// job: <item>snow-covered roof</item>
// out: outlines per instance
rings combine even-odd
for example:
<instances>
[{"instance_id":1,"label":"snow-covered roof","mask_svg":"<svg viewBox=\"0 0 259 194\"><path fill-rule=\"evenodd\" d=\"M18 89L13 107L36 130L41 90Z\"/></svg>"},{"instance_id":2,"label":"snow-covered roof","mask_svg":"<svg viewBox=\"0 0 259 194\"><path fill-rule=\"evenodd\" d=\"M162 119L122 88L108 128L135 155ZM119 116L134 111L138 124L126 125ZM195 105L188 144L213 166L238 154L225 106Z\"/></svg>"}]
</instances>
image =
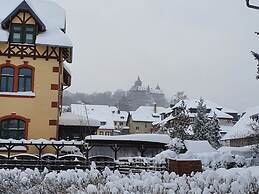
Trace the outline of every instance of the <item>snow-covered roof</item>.
<instances>
[{"instance_id":1,"label":"snow-covered roof","mask_svg":"<svg viewBox=\"0 0 259 194\"><path fill-rule=\"evenodd\" d=\"M154 123L152 122L157 122L161 120L161 116L162 115L158 114L166 109L163 107L156 107L156 114L155 111L155 107L153 106L140 106L136 111L132 111L131 114L133 122L134 121L149 122Z\"/></svg>"},{"instance_id":2,"label":"snow-covered roof","mask_svg":"<svg viewBox=\"0 0 259 194\"><path fill-rule=\"evenodd\" d=\"M56 2L48 0L1 0L0 13L0 24L4 20L24 1L28 4L30 8L31 8L44 24L46 27L46 31L39 34L36 38L35 45L46 45L72 48L72 43L68 37L63 31L65 30L66 26L66 18L64 9L59 6ZM0 42L8 42L9 37L9 33L5 30L0 27Z\"/></svg>"},{"instance_id":3,"label":"snow-covered roof","mask_svg":"<svg viewBox=\"0 0 259 194\"><path fill-rule=\"evenodd\" d=\"M93 105L75 104L71 104L71 111L73 114L78 115L81 117L87 117L90 119L99 120L101 124L100 128L103 129L115 129L115 126L114 121L122 121L126 122L127 121L128 113L124 111L119 111L118 108L114 107L115 106L101 105Z\"/></svg>"},{"instance_id":4,"label":"snow-covered roof","mask_svg":"<svg viewBox=\"0 0 259 194\"><path fill-rule=\"evenodd\" d=\"M256 121L253 121L250 117L259 113L259 106L256 106L258 107L251 108L246 111L246 112L240 119L233 127L232 129L228 131L228 132L222 139L222 140L235 139L240 138L244 138L255 134L255 132L252 128L251 125L256 124Z\"/></svg>"},{"instance_id":5,"label":"snow-covered roof","mask_svg":"<svg viewBox=\"0 0 259 194\"><path fill-rule=\"evenodd\" d=\"M169 135L163 134L132 134L130 135L126 135L112 136L108 136L94 135L88 136L84 139L89 140L113 140L130 141L142 141L149 142L160 143L169 144L171 139Z\"/></svg>"},{"instance_id":6,"label":"snow-covered roof","mask_svg":"<svg viewBox=\"0 0 259 194\"><path fill-rule=\"evenodd\" d=\"M195 153L193 154L198 153L203 153L212 152L216 150L210 145L208 141L199 141L185 140L184 143L188 152Z\"/></svg>"},{"instance_id":7,"label":"snow-covered roof","mask_svg":"<svg viewBox=\"0 0 259 194\"><path fill-rule=\"evenodd\" d=\"M228 131L232 130L233 126L234 125L220 125L220 131L224 132L228 132Z\"/></svg>"},{"instance_id":8,"label":"snow-covered roof","mask_svg":"<svg viewBox=\"0 0 259 194\"><path fill-rule=\"evenodd\" d=\"M68 63L64 62L63 65L64 63L64 67L67 72L71 75L72 75L72 73L70 67L69 68Z\"/></svg>"},{"instance_id":9,"label":"snow-covered roof","mask_svg":"<svg viewBox=\"0 0 259 194\"><path fill-rule=\"evenodd\" d=\"M199 103L200 99L185 99L187 100L183 100L185 104L187 109L193 108L197 108L197 107ZM218 109L222 109L223 107L211 101L204 99L203 98L204 102L205 106L206 104L207 109L217 108ZM177 103L173 108L181 107L182 103L182 101L181 101Z\"/></svg>"},{"instance_id":10,"label":"snow-covered roof","mask_svg":"<svg viewBox=\"0 0 259 194\"><path fill-rule=\"evenodd\" d=\"M208 115L209 117L213 117L214 113L216 114L217 118L222 119L233 119L233 116L230 115L226 113L215 108L212 108L210 113Z\"/></svg>"},{"instance_id":11,"label":"snow-covered roof","mask_svg":"<svg viewBox=\"0 0 259 194\"><path fill-rule=\"evenodd\" d=\"M238 114L239 112L235 110L230 108L226 108L224 107L221 111L226 113L230 113L231 115L231 113Z\"/></svg>"},{"instance_id":12,"label":"snow-covered roof","mask_svg":"<svg viewBox=\"0 0 259 194\"><path fill-rule=\"evenodd\" d=\"M39 144L46 145L57 144L74 145L83 145L84 143L84 141L77 141L73 140L69 141L63 140L54 140L38 139L33 139L27 140L23 139L19 140L11 139L0 139L0 143L9 144L9 143L12 144L23 144L27 145L30 144Z\"/></svg>"},{"instance_id":13,"label":"snow-covered roof","mask_svg":"<svg viewBox=\"0 0 259 194\"><path fill-rule=\"evenodd\" d=\"M117 111L115 112L113 112L114 121L122 122L126 122L128 117L128 112L126 111L118 111L120 112Z\"/></svg>"},{"instance_id":14,"label":"snow-covered roof","mask_svg":"<svg viewBox=\"0 0 259 194\"><path fill-rule=\"evenodd\" d=\"M151 88L150 91L150 93L155 94L163 94L163 91L160 89L154 88L156 89Z\"/></svg>"},{"instance_id":15,"label":"snow-covered roof","mask_svg":"<svg viewBox=\"0 0 259 194\"><path fill-rule=\"evenodd\" d=\"M213 102L208 100L204 100L204 104L206 105L206 108L212 110L208 113L208 117L213 117L215 112L217 118L222 119L233 119L233 116L232 116L228 114L224 111L222 111L223 107L218 105L217 104ZM188 100L183 100L186 106L186 109L190 110L191 109L196 109L198 106L200 100L198 99L186 99ZM169 108L164 112L167 114L171 112L173 111L173 109L177 108L182 106L182 101L179 101L174 107L170 108ZM189 113L190 118L191 117L195 117L196 113ZM171 111L169 110L171 109Z\"/></svg>"},{"instance_id":16,"label":"snow-covered roof","mask_svg":"<svg viewBox=\"0 0 259 194\"><path fill-rule=\"evenodd\" d=\"M101 121L93 119L84 117L86 116L78 115L74 114L70 112L63 112L60 117L59 120L59 125L70 126L96 126L96 127L100 126L100 122Z\"/></svg>"}]
</instances>

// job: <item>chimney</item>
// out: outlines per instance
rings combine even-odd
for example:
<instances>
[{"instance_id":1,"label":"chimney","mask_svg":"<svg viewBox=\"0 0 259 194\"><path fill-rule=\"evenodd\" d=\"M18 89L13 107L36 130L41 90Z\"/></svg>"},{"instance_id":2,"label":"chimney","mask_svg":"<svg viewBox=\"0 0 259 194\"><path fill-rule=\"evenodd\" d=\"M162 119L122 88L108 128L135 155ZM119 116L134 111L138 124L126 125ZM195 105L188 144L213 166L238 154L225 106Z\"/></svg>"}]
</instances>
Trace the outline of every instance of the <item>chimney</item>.
<instances>
[{"instance_id":1,"label":"chimney","mask_svg":"<svg viewBox=\"0 0 259 194\"><path fill-rule=\"evenodd\" d=\"M154 113L157 113L157 105L158 104L154 103Z\"/></svg>"}]
</instances>

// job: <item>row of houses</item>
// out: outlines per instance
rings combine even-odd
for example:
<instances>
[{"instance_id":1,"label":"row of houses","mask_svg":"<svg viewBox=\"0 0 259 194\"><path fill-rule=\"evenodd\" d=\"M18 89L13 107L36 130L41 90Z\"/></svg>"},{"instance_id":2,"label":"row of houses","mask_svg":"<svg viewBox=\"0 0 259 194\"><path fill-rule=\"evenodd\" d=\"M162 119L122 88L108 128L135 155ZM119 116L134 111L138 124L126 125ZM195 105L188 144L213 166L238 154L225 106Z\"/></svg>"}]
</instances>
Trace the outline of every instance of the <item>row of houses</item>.
<instances>
[{"instance_id":1,"label":"row of houses","mask_svg":"<svg viewBox=\"0 0 259 194\"><path fill-rule=\"evenodd\" d=\"M84 121L88 120L91 123L97 123L92 121L100 119L96 127L96 132L93 134L103 135L142 134L157 133L162 126L170 127L170 123L173 119L181 105L181 101L175 105L168 108L153 106L141 106L135 111L131 111L128 113L124 111L119 111L118 108L104 105L85 105L75 104L71 105L70 112L63 113L60 120L62 121L66 114L70 114L79 115L75 118ZM203 101L207 109L206 111L209 118L212 118L215 114L219 122L221 131L220 131L222 138L222 144L230 146L241 146L254 144L258 142L258 138L256 135L256 126L258 132L257 121L258 123L259 108L255 107L246 111L241 115L239 115L238 111L220 106L213 102L206 100ZM188 114L191 120L193 120L197 112L197 108L199 100L195 99L185 100L184 102L189 113ZM61 123L60 129L62 129L62 123Z\"/></svg>"},{"instance_id":2,"label":"row of houses","mask_svg":"<svg viewBox=\"0 0 259 194\"><path fill-rule=\"evenodd\" d=\"M71 131L75 131L73 125L81 126L88 130L88 134L108 135L133 134L155 133L163 126L170 127L170 123L178 111L181 105L181 101L175 105L169 108L159 107L155 104L154 106L141 106L135 111L125 112L127 111L120 111L117 107L104 105L96 105L74 104L64 110L60 118L59 134L64 134L62 130L66 128ZM204 102L207 108L208 117L212 118L216 113L221 129L221 135L224 136L234 125L238 119L238 111L224 108L212 102L205 100ZM188 114L191 120L193 120L197 112L197 108L199 100L193 99L184 101L189 112ZM66 138L66 135L62 135L62 138ZM71 137L75 137L75 135L70 135ZM69 134L68 130L65 134Z\"/></svg>"},{"instance_id":3,"label":"row of houses","mask_svg":"<svg viewBox=\"0 0 259 194\"><path fill-rule=\"evenodd\" d=\"M128 112L124 111L120 111L117 107L113 106L103 105L94 105L76 104L72 104L68 107L64 107L61 115L59 121L59 131L60 137L58 138L65 139L84 139L87 135L91 135L95 134L100 135L110 136L122 134L129 134L129 128L127 125Z\"/></svg>"}]
</instances>

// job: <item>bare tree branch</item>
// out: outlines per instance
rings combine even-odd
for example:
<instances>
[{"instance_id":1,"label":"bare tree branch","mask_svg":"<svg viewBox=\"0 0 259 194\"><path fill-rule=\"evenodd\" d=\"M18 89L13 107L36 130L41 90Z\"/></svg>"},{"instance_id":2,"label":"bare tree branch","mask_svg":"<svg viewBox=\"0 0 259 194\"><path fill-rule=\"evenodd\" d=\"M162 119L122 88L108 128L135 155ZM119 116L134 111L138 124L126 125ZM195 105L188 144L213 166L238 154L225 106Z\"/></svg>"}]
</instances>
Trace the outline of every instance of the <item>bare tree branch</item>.
<instances>
[{"instance_id":1,"label":"bare tree branch","mask_svg":"<svg viewBox=\"0 0 259 194\"><path fill-rule=\"evenodd\" d=\"M250 4L250 0L246 0L247 7L250 8L259 10L259 6L251 5Z\"/></svg>"}]
</instances>

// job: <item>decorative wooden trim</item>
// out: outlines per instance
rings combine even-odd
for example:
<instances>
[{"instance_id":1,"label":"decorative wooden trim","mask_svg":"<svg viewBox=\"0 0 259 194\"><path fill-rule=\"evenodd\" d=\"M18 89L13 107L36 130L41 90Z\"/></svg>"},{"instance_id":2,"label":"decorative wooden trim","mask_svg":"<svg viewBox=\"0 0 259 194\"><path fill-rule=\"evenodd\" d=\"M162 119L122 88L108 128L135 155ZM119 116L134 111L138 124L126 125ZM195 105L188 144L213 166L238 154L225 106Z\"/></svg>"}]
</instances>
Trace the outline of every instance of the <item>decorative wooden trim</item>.
<instances>
[{"instance_id":1,"label":"decorative wooden trim","mask_svg":"<svg viewBox=\"0 0 259 194\"><path fill-rule=\"evenodd\" d=\"M58 67L53 67L53 72L58 73L59 73L59 69L61 68Z\"/></svg>"},{"instance_id":2,"label":"decorative wooden trim","mask_svg":"<svg viewBox=\"0 0 259 194\"><path fill-rule=\"evenodd\" d=\"M31 119L28 119L19 115L16 115L16 113L12 113L9 115L5 115L7 116L0 117L0 122L4 120L11 119L16 119L21 120L25 122L24 138L24 139L28 139L28 128L30 120Z\"/></svg>"},{"instance_id":3,"label":"decorative wooden trim","mask_svg":"<svg viewBox=\"0 0 259 194\"><path fill-rule=\"evenodd\" d=\"M49 125L52 126L57 126L57 120L49 120Z\"/></svg>"},{"instance_id":4,"label":"decorative wooden trim","mask_svg":"<svg viewBox=\"0 0 259 194\"><path fill-rule=\"evenodd\" d=\"M58 102L53 102L55 101L51 102L51 107L53 108L57 108L58 106Z\"/></svg>"},{"instance_id":5,"label":"decorative wooden trim","mask_svg":"<svg viewBox=\"0 0 259 194\"><path fill-rule=\"evenodd\" d=\"M59 85L57 84L51 84L51 90L59 90Z\"/></svg>"},{"instance_id":6,"label":"decorative wooden trim","mask_svg":"<svg viewBox=\"0 0 259 194\"><path fill-rule=\"evenodd\" d=\"M18 17L22 24L26 23L25 14L26 12L30 13L30 14L38 25L41 32L42 30L42 32L46 31L46 27L45 25L27 3L26 1L22 1L9 15L5 18L4 19L1 24L2 24L2 28L7 29L8 29L10 24L13 19L13 18ZM19 14L22 13L23 18L20 17Z\"/></svg>"},{"instance_id":7,"label":"decorative wooden trim","mask_svg":"<svg viewBox=\"0 0 259 194\"><path fill-rule=\"evenodd\" d=\"M13 57L12 56L16 57L20 57L22 59L28 57L33 58L34 60L38 58L43 58L47 60L50 59L56 59L57 61L61 61L62 54L61 56L61 51L59 51L64 49L62 48L51 46L46 46L44 51L39 50L38 47L39 46L28 44L23 44L9 43L6 49L0 50L0 56L6 56L9 58Z\"/></svg>"}]
</instances>

